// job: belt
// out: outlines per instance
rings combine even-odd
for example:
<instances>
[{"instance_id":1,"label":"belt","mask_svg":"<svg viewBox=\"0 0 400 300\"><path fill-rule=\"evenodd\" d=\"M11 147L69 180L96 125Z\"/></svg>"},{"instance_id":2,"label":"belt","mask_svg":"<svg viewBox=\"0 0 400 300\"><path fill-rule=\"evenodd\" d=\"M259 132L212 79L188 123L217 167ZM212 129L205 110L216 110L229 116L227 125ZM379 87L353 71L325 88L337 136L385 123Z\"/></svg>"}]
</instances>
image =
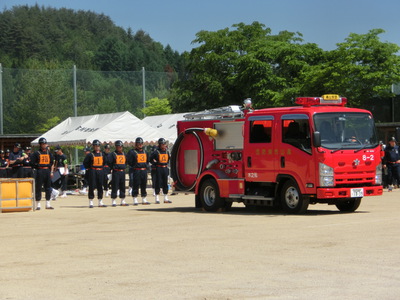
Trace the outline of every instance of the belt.
<instances>
[{"instance_id":1,"label":"belt","mask_svg":"<svg viewBox=\"0 0 400 300\"><path fill-rule=\"evenodd\" d=\"M104 168L108 168L109 166L108 165L104 165Z\"/></svg>"},{"instance_id":2,"label":"belt","mask_svg":"<svg viewBox=\"0 0 400 300\"><path fill-rule=\"evenodd\" d=\"M30 166L25 166L22 168L33 168Z\"/></svg>"},{"instance_id":3,"label":"belt","mask_svg":"<svg viewBox=\"0 0 400 300\"><path fill-rule=\"evenodd\" d=\"M166 165L157 165L157 167L163 167L164 168L168 166Z\"/></svg>"},{"instance_id":4,"label":"belt","mask_svg":"<svg viewBox=\"0 0 400 300\"><path fill-rule=\"evenodd\" d=\"M147 170L147 168L134 168L134 170Z\"/></svg>"},{"instance_id":5,"label":"belt","mask_svg":"<svg viewBox=\"0 0 400 300\"><path fill-rule=\"evenodd\" d=\"M103 170L103 168L90 168L93 170Z\"/></svg>"},{"instance_id":6,"label":"belt","mask_svg":"<svg viewBox=\"0 0 400 300\"><path fill-rule=\"evenodd\" d=\"M112 169L115 171L125 171L125 169Z\"/></svg>"},{"instance_id":7,"label":"belt","mask_svg":"<svg viewBox=\"0 0 400 300\"><path fill-rule=\"evenodd\" d=\"M389 164L396 164L397 162L396 161L392 162L388 161Z\"/></svg>"},{"instance_id":8,"label":"belt","mask_svg":"<svg viewBox=\"0 0 400 300\"><path fill-rule=\"evenodd\" d=\"M38 169L49 169L49 167L38 167Z\"/></svg>"},{"instance_id":9,"label":"belt","mask_svg":"<svg viewBox=\"0 0 400 300\"><path fill-rule=\"evenodd\" d=\"M1 167L0 170L6 170L8 168L4 167Z\"/></svg>"}]
</instances>

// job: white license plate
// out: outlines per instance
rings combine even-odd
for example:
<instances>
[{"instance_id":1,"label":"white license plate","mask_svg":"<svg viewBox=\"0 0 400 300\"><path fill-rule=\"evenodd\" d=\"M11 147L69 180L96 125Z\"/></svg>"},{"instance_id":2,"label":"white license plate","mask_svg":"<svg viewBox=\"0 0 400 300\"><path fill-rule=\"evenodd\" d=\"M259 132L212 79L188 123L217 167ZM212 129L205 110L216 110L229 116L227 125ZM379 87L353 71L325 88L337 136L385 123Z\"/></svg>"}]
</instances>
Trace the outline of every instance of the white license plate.
<instances>
[{"instance_id":1,"label":"white license plate","mask_svg":"<svg viewBox=\"0 0 400 300\"><path fill-rule=\"evenodd\" d=\"M356 197L354 198L362 197L364 196L363 189L364 188L352 188L351 191L351 197Z\"/></svg>"}]
</instances>

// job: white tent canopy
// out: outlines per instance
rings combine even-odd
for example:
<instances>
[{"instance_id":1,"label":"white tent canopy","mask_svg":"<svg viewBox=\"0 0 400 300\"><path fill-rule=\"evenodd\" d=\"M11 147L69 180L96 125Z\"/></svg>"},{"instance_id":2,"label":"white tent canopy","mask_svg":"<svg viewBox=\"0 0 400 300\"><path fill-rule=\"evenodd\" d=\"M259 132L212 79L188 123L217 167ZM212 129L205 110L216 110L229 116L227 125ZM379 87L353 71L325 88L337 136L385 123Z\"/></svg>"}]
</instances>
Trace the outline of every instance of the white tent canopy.
<instances>
[{"instance_id":1,"label":"white tent canopy","mask_svg":"<svg viewBox=\"0 0 400 300\"><path fill-rule=\"evenodd\" d=\"M184 120L183 116L188 113L179 113L175 114L169 114L145 117L142 121L146 123L161 132L162 136L171 143L174 143L177 138L177 129L176 125L178 120Z\"/></svg>"},{"instance_id":2,"label":"white tent canopy","mask_svg":"<svg viewBox=\"0 0 400 300\"><path fill-rule=\"evenodd\" d=\"M70 117L59 124L41 136L46 138L49 145L85 145L92 142L95 138L104 143L112 143L120 139L125 144L133 144L136 138L141 136L146 144L155 144L159 138L163 137L163 133L147 124L127 111L116 113L92 115L88 116ZM32 144L38 144L39 137L32 142Z\"/></svg>"}]
</instances>

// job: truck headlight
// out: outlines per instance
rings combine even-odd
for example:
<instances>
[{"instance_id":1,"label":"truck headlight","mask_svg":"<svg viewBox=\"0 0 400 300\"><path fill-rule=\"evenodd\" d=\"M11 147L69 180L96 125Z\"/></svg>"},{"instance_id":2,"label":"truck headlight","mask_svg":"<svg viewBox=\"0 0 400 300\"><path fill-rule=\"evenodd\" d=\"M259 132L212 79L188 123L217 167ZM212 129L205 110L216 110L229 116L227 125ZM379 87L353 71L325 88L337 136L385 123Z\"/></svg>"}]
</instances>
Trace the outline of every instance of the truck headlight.
<instances>
[{"instance_id":1,"label":"truck headlight","mask_svg":"<svg viewBox=\"0 0 400 300\"><path fill-rule=\"evenodd\" d=\"M382 183L382 163L381 163L376 167L375 180L375 184L377 185L381 185Z\"/></svg>"},{"instance_id":2,"label":"truck headlight","mask_svg":"<svg viewBox=\"0 0 400 300\"><path fill-rule=\"evenodd\" d=\"M319 163L319 176L320 186L325 187L329 187L334 186L334 173L333 168L326 165L322 163Z\"/></svg>"}]
</instances>

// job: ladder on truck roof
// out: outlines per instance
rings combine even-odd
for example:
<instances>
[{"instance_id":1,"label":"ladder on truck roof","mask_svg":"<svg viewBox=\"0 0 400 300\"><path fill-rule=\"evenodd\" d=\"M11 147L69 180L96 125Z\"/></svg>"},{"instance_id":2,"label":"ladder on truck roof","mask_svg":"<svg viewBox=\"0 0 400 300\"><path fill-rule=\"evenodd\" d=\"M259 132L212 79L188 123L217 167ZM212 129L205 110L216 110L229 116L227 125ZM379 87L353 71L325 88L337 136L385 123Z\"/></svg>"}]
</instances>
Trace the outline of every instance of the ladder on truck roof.
<instances>
[{"instance_id":1,"label":"ladder on truck roof","mask_svg":"<svg viewBox=\"0 0 400 300\"><path fill-rule=\"evenodd\" d=\"M229 106L212 109L206 110L199 112L192 113L186 114L183 117L187 120L211 119L233 118L241 117L245 116L239 105L231 105Z\"/></svg>"}]
</instances>

